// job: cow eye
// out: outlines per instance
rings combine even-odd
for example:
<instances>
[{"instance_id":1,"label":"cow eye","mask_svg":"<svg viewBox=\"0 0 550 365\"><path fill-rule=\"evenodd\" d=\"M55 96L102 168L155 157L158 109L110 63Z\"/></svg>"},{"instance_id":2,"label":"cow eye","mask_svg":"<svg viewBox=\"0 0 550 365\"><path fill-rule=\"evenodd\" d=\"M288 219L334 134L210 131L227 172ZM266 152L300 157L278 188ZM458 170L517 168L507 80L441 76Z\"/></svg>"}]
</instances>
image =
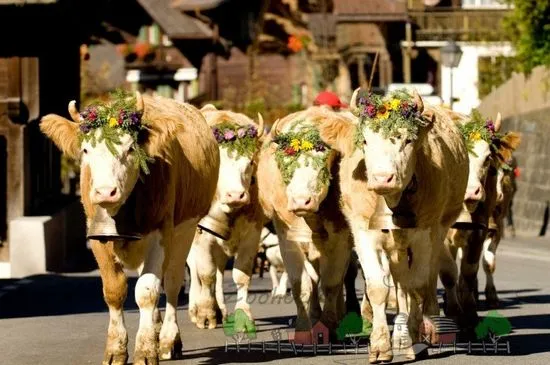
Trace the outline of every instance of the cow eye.
<instances>
[{"instance_id":1,"label":"cow eye","mask_svg":"<svg viewBox=\"0 0 550 365\"><path fill-rule=\"evenodd\" d=\"M87 149L83 149L82 153L83 152L85 154L89 153L88 152Z\"/></svg>"},{"instance_id":2,"label":"cow eye","mask_svg":"<svg viewBox=\"0 0 550 365\"><path fill-rule=\"evenodd\" d=\"M365 145L366 147L367 143L366 140L363 140L363 145Z\"/></svg>"},{"instance_id":3,"label":"cow eye","mask_svg":"<svg viewBox=\"0 0 550 365\"><path fill-rule=\"evenodd\" d=\"M411 139L406 139L405 141L405 145L407 145L413 142L412 141Z\"/></svg>"}]
</instances>

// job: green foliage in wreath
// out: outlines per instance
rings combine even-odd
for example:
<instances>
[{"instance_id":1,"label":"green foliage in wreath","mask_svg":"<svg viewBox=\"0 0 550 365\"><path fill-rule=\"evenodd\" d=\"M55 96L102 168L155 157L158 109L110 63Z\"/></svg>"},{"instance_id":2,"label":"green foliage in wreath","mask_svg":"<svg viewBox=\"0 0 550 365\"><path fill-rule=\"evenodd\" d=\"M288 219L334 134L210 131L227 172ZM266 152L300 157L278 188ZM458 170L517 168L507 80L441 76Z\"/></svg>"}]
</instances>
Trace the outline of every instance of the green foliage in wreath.
<instances>
[{"instance_id":1,"label":"green foliage in wreath","mask_svg":"<svg viewBox=\"0 0 550 365\"><path fill-rule=\"evenodd\" d=\"M233 124L227 121L221 123L212 127L213 134L220 146L227 148L229 156L233 158L234 154L252 159L259 147L258 131L255 125L242 126Z\"/></svg>"},{"instance_id":2,"label":"green foliage in wreath","mask_svg":"<svg viewBox=\"0 0 550 365\"><path fill-rule=\"evenodd\" d=\"M496 132L494 122L490 119L484 119L480 112L476 109L472 109L470 117L467 122L459 124L458 127L465 142L468 152L477 158L477 155L474 151L475 142L482 140L488 143L492 152L496 153L500 144L500 139L504 136L501 134Z\"/></svg>"},{"instance_id":3,"label":"green foliage in wreath","mask_svg":"<svg viewBox=\"0 0 550 365\"><path fill-rule=\"evenodd\" d=\"M367 91L360 91L358 98L358 110L357 114L362 128L366 126L376 133L380 133L384 138L399 137L404 137L413 140L417 140L421 127L426 125L416 104L412 97L406 89L401 89L395 91L384 97Z\"/></svg>"},{"instance_id":4,"label":"green foliage in wreath","mask_svg":"<svg viewBox=\"0 0 550 365\"><path fill-rule=\"evenodd\" d=\"M319 175L317 189L328 184L331 178L331 174L326 164L328 158L330 154L330 147L324 143L320 137L318 129L314 126L305 124L304 120L297 120L292 124L289 132L279 134L273 139L273 143L277 144L277 148L275 154L275 158L285 184L289 184L295 171L300 165L298 161L301 155L305 156L304 162L306 166L312 165L314 169L319 170ZM298 124L304 123L302 126Z\"/></svg>"},{"instance_id":5,"label":"green foliage in wreath","mask_svg":"<svg viewBox=\"0 0 550 365\"><path fill-rule=\"evenodd\" d=\"M143 171L146 175L150 173L147 163L155 161L144 152L144 150L139 144L139 136L141 132L146 130L146 121L142 120L142 112L137 111L135 96L123 90L117 90L111 94L111 102L107 103L97 102L87 107L84 111L80 113L81 119L79 137L80 141L87 141L94 147L99 143L104 142L111 153L117 157L117 152L115 146L121 144L120 137L126 134L130 135L134 141L131 147L134 153L136 163ZM96 129L101 129L101 133L95 133Z\"/></svg>"}]
</instances>

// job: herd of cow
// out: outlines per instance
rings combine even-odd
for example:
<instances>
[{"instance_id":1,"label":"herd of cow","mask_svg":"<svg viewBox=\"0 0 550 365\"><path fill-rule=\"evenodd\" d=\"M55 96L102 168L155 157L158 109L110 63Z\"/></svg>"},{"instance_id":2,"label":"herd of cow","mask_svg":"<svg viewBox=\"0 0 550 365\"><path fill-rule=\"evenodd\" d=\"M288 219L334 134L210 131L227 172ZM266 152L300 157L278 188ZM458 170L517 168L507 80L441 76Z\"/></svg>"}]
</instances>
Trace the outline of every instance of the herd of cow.
<instances>
[{"instance_id":1,"label":"herd of cow","mask_svg":"<svg viewBox=\"0 0 550 365\"><path fill-rule=\"evenodd\" d=\"M383 99L358 89L353 94L349 110L333 110L327 106L312 106L275 121L267 133L260 115L257 123L243 114L218 109L209 104L200 109L166 98L136 94L106 106L98 105L79 112L72 101L69 105L70 120L53 113L42 118L40 128L67 156L81 160L81 197L90 230L97 213L105 211L112 218L129 211L138 240L111 238L107 241L90 241L101 274L103 293L110 317L103 364L118 365L128 362L128 338L122 308L128 291L124 268L139 270L134 296L140 313L133 364L157 364L159 360L181 357L182 345L177 319L177 301L188 262L190 270L189 317L200 328L215 328L217 310L224 319L228 314L223 295L223 274L228 258L234 256L233 279L238 289L236 307L253 318L247 296L262 230L269 223L273 225L278 239L278 253L272 257L284 266L284 289L275 288L274 294L285 294L287 279L297 308L296 331L307 337L314 322L320 320L333 332L349 306L345 301L356 301L354 283L359 263L366 284L360 310L363 320L372 323L369 362L392 361L393 355L386 315L387 304L394 300L397 312L408 317L408 332L393 331L393 343L417 343L421 331L434 330L429 316L440 314L437 296L438 276L445 287L444 311L467 332L477 324L477 277L480 260L487 276L486 294L489 305L499 305L492 277L495 267L495 253L503 231L503 219L513 193L509 162L521 139L516 132L500 133L500 115L494 122L456 113L444 107L425 104L417 93L400 92ZM166 307L163 319L157 307L161 290L166 294ZM412 350L405 355L412 360L416 356Z\"/></svg>"}]
</instances>

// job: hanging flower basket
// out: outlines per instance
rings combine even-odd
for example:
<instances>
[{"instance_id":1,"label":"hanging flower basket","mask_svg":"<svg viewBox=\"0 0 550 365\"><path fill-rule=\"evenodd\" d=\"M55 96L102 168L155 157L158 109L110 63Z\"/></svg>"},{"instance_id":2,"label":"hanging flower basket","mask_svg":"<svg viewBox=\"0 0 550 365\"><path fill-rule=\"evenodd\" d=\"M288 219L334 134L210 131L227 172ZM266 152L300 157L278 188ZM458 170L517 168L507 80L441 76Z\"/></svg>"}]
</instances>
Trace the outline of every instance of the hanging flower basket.
<instances>
[{"instance_id":1,"label":"hanging flower basket","mask_svg":"<svg viewBox=\"0 0 550 365\"><path fill-rule=\"evenodd\" d=\"M145 42L137 42L134 47L134 51L139 59L143 59L150 51L151 50L151 46L149 43Z\"/></svg>"}]
</instances>

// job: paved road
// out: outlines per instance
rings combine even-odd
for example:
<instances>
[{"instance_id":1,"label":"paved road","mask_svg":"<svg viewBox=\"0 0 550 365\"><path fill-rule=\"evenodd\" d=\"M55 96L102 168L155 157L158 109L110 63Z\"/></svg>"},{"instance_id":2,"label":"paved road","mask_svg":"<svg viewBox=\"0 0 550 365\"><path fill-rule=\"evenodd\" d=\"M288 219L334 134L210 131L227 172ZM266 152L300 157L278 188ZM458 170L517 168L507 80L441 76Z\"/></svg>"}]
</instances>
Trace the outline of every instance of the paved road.
<instances>
[{"instance_id":1,"label":"paved road","mask_svg":"<svg viewBox=\"0 0 550 365\"><path fill-rule=\"evenodd\" d=\"M82 274L34 276L20 280L0 280L0 365L68 365L101 364L108 317L101 295L100 280L96 272ZM508 318L513 326L513 332L509 337L512 355L469 355L462 353L431 354L429 358L417 363L439 364L550 364L550 238L526 238L504 241L499 251L496 279L503 307L498 311ZM252 353L225 353L223 347L225 339L221 329L209 330L200 330L191 325L187 316L187 296L181 295L179 318L185 350L183 361L163 362L167 364L235 364L267 362L281 364L295 364L297 359L287 355ZM274 328L285 328L295 313L295 307L290 298L280 304L273 304L268 301L270 280L267 276L262 279L254 277L251 297L255 297L252 309L256 316L260 339L270 339L270 330ZM367 364L367 355L301 356L298 361L303 365L316 364ZM134 300L134 294L130 291L126 304L126 321L130 337L129 348L133 348L138 322L138 312ZM234 290L228 275L225 285L234 300ZM480 276L480 289L484 284L484 276ZM393 363L399 363L401 359L395 358Z\"/></svg>"}]
</instances>

